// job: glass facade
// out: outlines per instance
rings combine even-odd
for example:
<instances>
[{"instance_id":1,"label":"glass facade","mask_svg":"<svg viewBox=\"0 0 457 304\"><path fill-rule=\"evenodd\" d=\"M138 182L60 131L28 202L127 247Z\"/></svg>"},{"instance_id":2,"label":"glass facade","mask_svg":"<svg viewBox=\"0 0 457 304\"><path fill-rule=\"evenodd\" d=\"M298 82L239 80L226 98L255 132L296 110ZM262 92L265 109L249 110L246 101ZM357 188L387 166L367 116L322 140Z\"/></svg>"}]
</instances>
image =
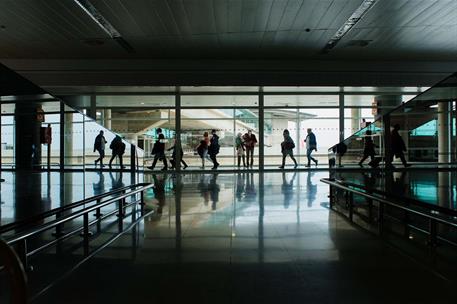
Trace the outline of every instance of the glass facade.
<instances>
[{"instance_id":1,"label":"glass facade","mask_svg":"<svg viewBox=\"0 0 457 304\"><path fill-rule=\"evenodd\" d=\"M412 164L425 165L442 165L446 167L451 164L455 163L457 154L456 147L456 124L457 76L453 75L405 103L406 98L412 97L411 92L400 96L396 95L380 94L375 96L369 95L362 95L351 98L345 98L344 109L344 134L346 139L328 150L330 165L344 166L359 165L364 166L361 162L367 158L376 160L375 162L365 163L375 167L379 165L392 166L398 165L407 167ZM373 100L371 108L368 107L370 99Z\"/></svg>"},{"instance_id":2,"label":"glass facade","mask_svg":"<svg viewBox=\"0 0 457 304\"><path fill-rule=\"evenodd\" d=\"M372 136L378 147L383 145L381 116L402 104L424 88L307 87L169 87L165 90L149 87L147 91L124 93L120 90L64 97L65 105L61 113L61 101L54 99L36 101L45 117L40 127L51 127L52 141L48 158L48 144L41 145L40 166L55 168L62 167L75 169L93 166L99 154L93 151L93 142L100 130L104 131L108 146L117 133L122 136L127 146L134 145L141 160L136 161L139 166L149 166L153 160L152 150L160 128L165 137L166 153L167 160L171 157L176 135L180 135L183 157L190 169L213 166L208 158L202 158L196 151L206 132L216 131L219 137L220 150L217 158L222 168L233 168L238 166L238 156L246 155L246 151L239 151L236 147L236 137L250 131L258 138L253 155L253 168L275 168L282 164L282 153L283 131L287 129L295 145L292 153L300 166L308 165L306 138L309 128L316 135L317 148L311 155L322 165L328 165L328 152L335 144L371 123ZM16 102L2 96L2 141L1 150L3 167L15 167ZM432 161L437 159L438 150L422 149L420 145L425 139L437 146L437 136L428 134L438 128L436 115L435 122L428 120L413 128L407 143L416 146L409 151L408 158ZM363 146L363 135L351 143L345 159L359 159ZM125 163L129 163L131 148L127 148L123 157ZM407 114L412 122L414 112ZM113 164L120 166L116 157ZM381 157L384 151L376 149ZM106 164L109 160L109 154L105 159ZM292 165L288 159L286 165ZM456 146L453 140L450 145Z\"/></svg>"}]
</instances>

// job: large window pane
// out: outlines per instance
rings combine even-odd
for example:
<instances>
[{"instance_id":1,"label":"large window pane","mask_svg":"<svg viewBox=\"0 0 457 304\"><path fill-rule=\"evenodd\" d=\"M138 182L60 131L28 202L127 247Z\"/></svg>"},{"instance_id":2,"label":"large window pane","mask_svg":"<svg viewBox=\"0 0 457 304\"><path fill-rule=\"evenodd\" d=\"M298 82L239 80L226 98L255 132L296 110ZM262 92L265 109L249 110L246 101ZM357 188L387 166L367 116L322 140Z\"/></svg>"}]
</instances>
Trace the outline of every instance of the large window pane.
<instances>
[{"instance_id":1,"label":"large window pane","mask_svg":"<svg viewBox=\"0 0 457 304\"><path fill-rule=\"evenodd\" d=\"M339 95L265 95L264 102L265 106L284 107L298 107L302 106L313 107L318 107L339 106Z\"/></svg>"},{"instance_id":2,"label":"large window pane","mask_svg":"<svg viewBox=\"0 0 457 304\"><path fill-rule=\"evenodd\" d=\"M183 107L241 107L254 107L258 105L258 96L256 95L248 96L250 95L229 95L219 96L209 95L194 95L190 96L181 96L181 103Z\"/></svg>"}]
</instances>

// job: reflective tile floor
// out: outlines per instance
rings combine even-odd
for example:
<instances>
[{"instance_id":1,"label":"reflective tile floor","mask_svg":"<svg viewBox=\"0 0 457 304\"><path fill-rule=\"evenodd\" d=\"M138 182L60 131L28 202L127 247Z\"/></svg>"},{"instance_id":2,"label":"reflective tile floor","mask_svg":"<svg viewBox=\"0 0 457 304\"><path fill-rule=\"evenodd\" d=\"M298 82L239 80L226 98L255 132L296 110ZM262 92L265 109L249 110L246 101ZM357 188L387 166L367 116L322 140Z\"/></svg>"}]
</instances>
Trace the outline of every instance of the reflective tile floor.
<instances>
[{"instance_id":1,"label":"reflective tile floor","mask_svg":"<svg viewBox=\"0 0 457 304\"><path fill-rule=\"evenodd\" d=\"M142 179L154 181L159 189L147 193L147 207L156 211L62 280L37 299L35 303L278 303L455 303L455 283L441 276L374 236L349 225L342 217L328 210L327 186L319 182L319 178L328 177L326 172L289 172L260 174L244 173L165 175L145 175ZM51 269L69 257L61 257L52 251L38 256L35 263L48 264L35 269Z\"/></svg>"},{"instance_id":2,"label":"reflective tile floor","mask_svg":"<svg viewBox=\"0 0 457 304\"><path fill-rule=\"evenodd\" d=\"M332 177L345 182L354 183L368 189L378 190L387 192L391 195L395 195L399 197L407 197L422 202L442 207L448 209L457 210L457 170L431 170L414 168L406 171L389 171L385 172L377 170L368 170L361 172L354 171L350 172L346 171L340 171L332 174Z\"/></svg>"}]
</instances>

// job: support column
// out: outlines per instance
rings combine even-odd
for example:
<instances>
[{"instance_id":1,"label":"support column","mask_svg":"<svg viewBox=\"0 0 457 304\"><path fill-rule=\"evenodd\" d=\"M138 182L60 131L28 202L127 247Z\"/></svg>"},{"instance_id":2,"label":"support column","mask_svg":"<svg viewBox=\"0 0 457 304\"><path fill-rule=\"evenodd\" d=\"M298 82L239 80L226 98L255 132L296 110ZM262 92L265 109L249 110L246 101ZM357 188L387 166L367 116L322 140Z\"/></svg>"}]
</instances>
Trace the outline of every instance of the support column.
<instances>
[{"instance_id":1,"label":"support column","mask_svg":"<svg viewBox=\"0 0 457 304\"><path fill-rule=\"evenodd\" d=\"M383 124L383 128L384 148L384 159L385 167L388 168L392 166L392 161L391 140L391 132L390 115L385 115L382 120Z\"/></svg>"},{"instance_id":2,"label":"support column","mask_svg":"<svg viewBox=\"0 0 457 304\"><path fill-rule=\"evenodd\" d=\"M177 172L181 171L181 154L180 152L182 147L181 140L181 102L180 87L175 88L177 91L175 97L175 148L176 154L175 152L176 157L175 162L175 169Z\"/></svg>"},{"instance_id":3,"label":"support column","mask_svg":"<svg viewBox=\"0 0 457 304\"><path fill-rule=\"evenodd\" d=\"M65 168L65 118L65 105L61 100L60 103L60 145L59 149L60 151L59 155L60 169L62 172Z\"/></svg>"},{"instance_id":4,"label":"support column","mask_svg":"<svg viewBox=\"0 0 457 304\"><path fill-rule=\"evenodd\" d=\"M260 87L259 90L258 114L258 132L259 136L258 145L258 160L259 170L262 171L264 170L264 98L263 87Z\"/></svg>"},{"instance_id":5,"label":"support column","mask_svg":"<svg viewBox=\"0 0 457 304\"><path fill-rule=\"evenodd\" d=\"M391 167L391 161L392 157L391 148L391 126L399 122L393 121L392 123L390 115L385 115L394 108L402 104L402 99L401 95L379 95L375 97L375 101L377 109L375 119L382 117L383 128L384 147L384 151L385 167L387 168ZM409 140L405 140L405 144L408 145ZM407 130L402 129L406 132ZM407 159L407 154L405 156ZM408 134L408 132L405 133Z\"/></svg>"},{"instance_id":6,"label":"support column","mask_svg":"<svg viewBox=\"0 0 457 304\"><path fill-rule=\"evenodd\" d=\"M451 102L438 102L438 163L451 163L451 134L450 130L451 126L451 120L450 116L451 112Z\"/></svg>"},{"instance_id":7,"label":"support column","mask_svg":"<svg viewBox=\"0 0 457 304\"><path fill-rule=\"evenodd\" d=\"M111 109L104 109L104 116L103 125L106 129L111 130Z\"/></svg>"},{"instance_id":8,"label":"support column","mask_svg":"<svg viewBox=\"0 0 457 304\"><path fill-rule=\"evenodd\" d=\"M68 165L73 165L73 158L72 160L73 154L73 113L65 113L64 116L65 116L64 121L64 145L65 165L70 164Z\"/></svg>"},{"instance_id":9,"label":"support column","mask_svg":"<svg viewBox=\"0 0 457 304\"><path fill-rule=\"evenodd\" d=\"M360 130L361 114L361 109L359 108L351 108L351 135L355 133L359 130Z\"/></svg>"},{"instance_id":10,"label":"support column","mask_svg":"<svg viewBox=\"0 0 457 304\"><path fill-rule=\"evenodd\" d=\"M345 120L344 113L344 95L345 94L341 93L339 95L339 142L345 141L344 140L344 129L345 125L344 124Z\"/></svg>"},{"instance_id":11,"label":"support column","mask_svg":"<svg viewBox=\"0 0 457 304\"><path fill-rule=\"evenodd\" d=\"M93 119L94 120L96 120L96 95L91 95L90 98L90 107L88 113L87 111L87 116Z\"/></svg>"},{"instance_id":12,"label":"support column","mask_svg":"<svg viewBox=\"0 0 457 304\"><path fill-rule=\"evenodd\" d=\"M34 168L39 168L41 161L41 154L40 131L41 123L38 119L38 110L42 106L33 102L17 102L15 108L15 161L16 169L21 170L30 170Z\"/></svg>"}]
</instances>

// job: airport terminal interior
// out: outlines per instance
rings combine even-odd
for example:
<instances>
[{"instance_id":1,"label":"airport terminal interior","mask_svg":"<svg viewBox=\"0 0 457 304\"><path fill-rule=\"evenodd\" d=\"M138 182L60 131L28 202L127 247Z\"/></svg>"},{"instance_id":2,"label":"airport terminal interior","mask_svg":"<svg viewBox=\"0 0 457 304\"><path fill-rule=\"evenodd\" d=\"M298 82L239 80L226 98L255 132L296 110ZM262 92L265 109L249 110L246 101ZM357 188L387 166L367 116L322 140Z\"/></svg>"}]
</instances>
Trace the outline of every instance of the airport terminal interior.
<instances>
[{"instance_id":1,"label":"airport terminal interior","mask_svg":"<svg viewBox=\"0 0 457 304\"><path fill-rule=\"evenodd\" d=\"M279 303L457 303L457 0L146 0L138 1L68 0L0 1L0 303Z\"/></svg>"}]
</instances>

